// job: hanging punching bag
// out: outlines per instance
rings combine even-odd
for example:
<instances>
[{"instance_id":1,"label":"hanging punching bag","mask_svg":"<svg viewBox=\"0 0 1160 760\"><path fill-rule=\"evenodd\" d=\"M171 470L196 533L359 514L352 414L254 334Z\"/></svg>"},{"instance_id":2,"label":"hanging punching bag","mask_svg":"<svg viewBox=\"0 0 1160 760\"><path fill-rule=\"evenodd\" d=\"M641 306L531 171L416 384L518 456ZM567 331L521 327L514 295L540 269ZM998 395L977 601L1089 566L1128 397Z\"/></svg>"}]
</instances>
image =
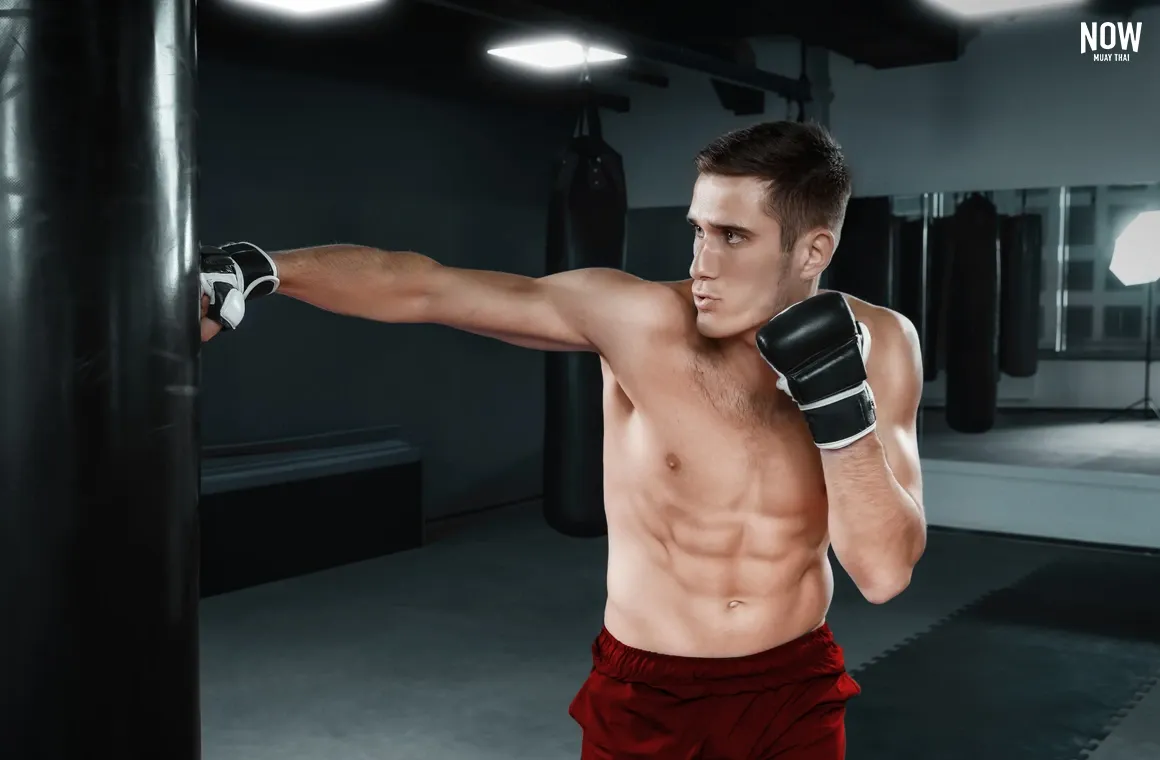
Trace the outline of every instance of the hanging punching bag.
<instances>
[{"instance_id":1,"label":"hanging punching bag","mask_svg":"<svg viewBox=\"0 0 1160 760\"><path fill-rule=\"evenodd\" d=\"M1030 377L1036 374L1037 369L1039 334L1039 315L1042 260L1042 217L1037 214L1022 214L1003 218L1000 249L1002 265L1000 336L1000 367L1003 373L1013 377Z\"/></svg>"},{"instance_id":2,"label":"hanging punching bag","mask_svg":"<svg viewBox=\"0 0 1160 760\"><path fill-rule=\"evenodd\" d=\"M924 321L924 381L931 382L937 379L941 368L945 367L946 343L946 306L950 289L949 266L953 253L953 217L939 217L931 219L927 231L926 297L927 305Z\"/></svg>"},{"instance_id":3,"label":"hanging punching bag","mask_svg":"<svg viewBox=\"0 0 1160 760\"><path fill-rule=\"evenodd\" d=\"M546 521L556 530L571 537L596 537L606 533L603 494L602 372L598 355L585 352L547 352L543 508ZM626 186L621 156L602 140L598 108L593 102L585 108L563 159L551 199L548 232L547 271L553 273L592 267L624 269L627 210Z\"/></svg>"},{"instance_id":4,"label":"hanging punching bag","mask_svg":"<svg viewBox=\"0 0 1160 760\"><path fill-rule=\"evenodd\" d=\"M97 2L32 2L0 1L0 75L5 99L0 112L0 160L4 166L0 202L0 596L0 756L8 760L65 760L105 757L127 760L197 760L201 757L198 673L198 285L195 228L195 20L193 0L101 0Z\"/></svg>"},{"instance_id":5,"label":"hanging punching bag","mask_svg":"<svg viewBox=\"0 0 1160 760\"><path fill-rule=\"evenodd\" d=\"M891 306L892 244L894 221L889 197L851 198L848 204L839 244L828 270L827 287L879 306Z\"/></svg>"},{"instance_id":6,"label":"hanging punching bag","mask_svg":"<svg viewBox=\"0 0 1160 760\"><path fill-rule=\"evenodd\" d=\"M952 430L967 433L983 433L994 426L997 407L999 373L998 348L1000 267L999 260L999 216L993 203L980 194L971 194L956 210L953 225L955 245L950 263L951 281L947 304L946 361L946 421Z\"/></svg>"},{"instance_id":7,"label":"hanging punching bag","mask_svg":"<svg viewBox=\"0 0 1160 760\"><path fill-rule=\"evenodd\" d=\"M899 219L897 223L897 264L894 279L894 298L891 307L904 316L922 333L924 346L926 341L926 327L923 320L925 306L923 290L925 286L924 277L924 234L925 222L921 219L911 220Z\"/></svg>"}]
</instances>

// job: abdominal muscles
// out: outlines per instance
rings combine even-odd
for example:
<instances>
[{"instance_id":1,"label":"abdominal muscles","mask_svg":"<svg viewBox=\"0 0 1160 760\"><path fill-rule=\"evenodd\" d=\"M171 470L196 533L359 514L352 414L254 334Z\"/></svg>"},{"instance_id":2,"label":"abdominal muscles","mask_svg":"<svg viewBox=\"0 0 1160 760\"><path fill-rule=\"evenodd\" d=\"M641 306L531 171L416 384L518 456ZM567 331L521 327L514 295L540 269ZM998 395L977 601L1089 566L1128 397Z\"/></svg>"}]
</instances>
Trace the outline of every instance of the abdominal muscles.
<instances>
[{"instance_id":1,"label":"abdominal muscles","mask_svg":"<svg viewBox=\"0 0 1160 760\"><path fill-rule=\"evenodd\" d=\"M604 621L610 632L628 646L667 654L700 657L735 657L762 651L803 635L823 622L832 592L832 573L827 559L826 502L819 457L799 419L789 416L780 424L744 429L707 414L701 420L685 415L652 424L637 410L605 417L605 498L609 529L608 602Z\"/></svg>"}]
</instances>

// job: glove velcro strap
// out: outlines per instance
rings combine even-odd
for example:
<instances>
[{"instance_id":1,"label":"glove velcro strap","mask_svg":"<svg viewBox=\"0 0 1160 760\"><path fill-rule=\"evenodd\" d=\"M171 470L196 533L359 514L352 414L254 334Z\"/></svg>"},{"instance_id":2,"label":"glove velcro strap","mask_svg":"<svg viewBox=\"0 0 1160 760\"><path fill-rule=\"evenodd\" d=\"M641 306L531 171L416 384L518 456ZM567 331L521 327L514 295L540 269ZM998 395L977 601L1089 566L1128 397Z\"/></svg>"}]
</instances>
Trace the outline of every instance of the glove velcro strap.
<instances>
[{"instance_id":1,"label":"glove velcro strap","mask_svg":"<svg viewBox=\"0 0 1160 760\"><path fill-rule=\"evenodd\" d=\"M820 404L828 403L848 391L852 384L867 379L859 341L856 336L813 357L808 361L786 372L790 395L796 400L805 399L821 399Z\"/></svg>"},{"instance_id":2,"label":"glove velcro strap","mask_svg":"<svg viewBox=\"0 0 1160 760\"><path fill-rule=\"evenodd\" d=\"M836 449L848 446L873 431L876 425L876 409L869 383L863 382L856 386L817 402L801 406L817 447L824 449Z\"/></svg>"},{"instance_id":3,"label":"glove velcro strap","mask_svg":"<svg viewBox=\"0 0 1160 760\"><path fill-rule=\"evenodd\" d=\"M258 246L244 242L222 245L220 249L233 259L240 271L241 281L246 286L242 296L247 300L272 294L277 291L280 284L277 271L277 266L273 258Z\"/></svg>"}]
</instances>

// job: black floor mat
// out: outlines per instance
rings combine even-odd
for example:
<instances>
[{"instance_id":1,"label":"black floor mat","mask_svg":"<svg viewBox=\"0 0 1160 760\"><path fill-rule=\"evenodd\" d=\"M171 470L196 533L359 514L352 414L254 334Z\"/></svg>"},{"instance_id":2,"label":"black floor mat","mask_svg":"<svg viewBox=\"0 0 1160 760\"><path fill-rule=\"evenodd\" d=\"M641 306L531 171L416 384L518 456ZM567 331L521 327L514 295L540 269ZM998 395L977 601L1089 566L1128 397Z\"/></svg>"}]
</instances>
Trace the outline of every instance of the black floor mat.
<instances>
[{"instance_id":1,"label":"black floor mat","mask_svg":"<svg viewBox=\"0 0 1160 760\"><path fill-rule=\"evenodd\" d=\"M989 594L923 634L890 651L853 673L865 691L848 704L848 757L855 760L1075 760L1104 739L1121 719L1160 678L1160 558L1104 555L1097 559L1060 562L1043 568L1010 587Z\"/></svg>"}]
</instances>

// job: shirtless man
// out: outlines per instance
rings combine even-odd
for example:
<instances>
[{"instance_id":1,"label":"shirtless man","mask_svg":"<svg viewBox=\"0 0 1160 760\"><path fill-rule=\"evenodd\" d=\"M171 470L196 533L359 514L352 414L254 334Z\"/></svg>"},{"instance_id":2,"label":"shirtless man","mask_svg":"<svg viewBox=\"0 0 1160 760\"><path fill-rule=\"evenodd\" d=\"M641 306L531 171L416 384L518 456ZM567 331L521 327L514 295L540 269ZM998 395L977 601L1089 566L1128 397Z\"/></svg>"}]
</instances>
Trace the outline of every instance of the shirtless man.
<instances>
[{"instance_id":1,"label":"shirtless man","mask_svg":"<svg viewBox=\"0 0 1160 760\"><path fill-rule=\"evenodd\" d=\"M203 254L204 340L241 321L246 300L275 291L333 312L392 323L438 323L535 349L597 352L604 372L605 494L608 531L607 605L590 675L569 709L583 729L582 760L800 759L843 758L845 701L859 691L825 622L833 585L828 546L869 602L882 604L905 589L926 542L915 425L922 383L920 351L914 327L894 312L833 293L818 293L818 282L837 246L851 183L841 151L821 127L789 122L763 123L720 137L699 154L689 218L694 238L689 281L654 284L615 270L576 270L538 278L446 267L418 253L337 244L268 254L249 244L232 244Z\"/></svg>"}]
</instances>

